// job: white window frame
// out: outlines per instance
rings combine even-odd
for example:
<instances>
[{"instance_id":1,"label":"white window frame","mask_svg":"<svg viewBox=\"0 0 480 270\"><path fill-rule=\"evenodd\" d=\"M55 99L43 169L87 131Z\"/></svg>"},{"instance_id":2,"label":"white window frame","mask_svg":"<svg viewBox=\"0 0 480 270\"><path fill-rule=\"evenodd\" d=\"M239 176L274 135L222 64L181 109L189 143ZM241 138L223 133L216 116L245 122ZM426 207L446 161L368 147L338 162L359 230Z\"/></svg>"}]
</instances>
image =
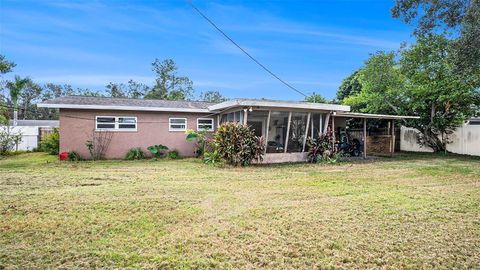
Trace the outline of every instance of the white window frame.
<instances>
[{"instance_id":1,"label":"white window frame","mask_svg":"<svg viewBox=\"0 0 480 270\"><path fill-rule=\"evenodd\" d=\"M133 116L107 116L101 115L95 117L95 130L98 131L106 131L125 132L136 132L138 128L138 122L137 117ZM98 128L98 118L114 118L115 120L114 124L114 128ZM119 118L134 118L135 120L135 128L119 128L120 124L119 122Z\"/></svg>"},{"instance_id":2,"label":"white window frame","mask_svg":"<svg viewBox=\"0 0 480 270\"><path fill-rule=\"evenodd\" d=\"M215 128L215 123L214 118L197 118L197 131L202 131L213 132ZM200 124L199 121L200 120L210 120L211 122L211 127L212 125L211 129L200 129L200 125L206 125L204 124Z\"/></svg>"},{"instance_id":3,"label":"white window frame","mask_svg":"<svg viewBox=\"0 0 480 270\"><path fill-rule=\"evenodd\" d=\"M177 117L170 117L169 120L169 131L172 132L179 132L186 131L187 129L187 118ZM171 126L172 124L172 120L174 119L181 119L185 121L185 127L182 129L176 128L172 128ZM174 124L179 124L177 123L173 123Z\"/></svg>"}]
</instances>

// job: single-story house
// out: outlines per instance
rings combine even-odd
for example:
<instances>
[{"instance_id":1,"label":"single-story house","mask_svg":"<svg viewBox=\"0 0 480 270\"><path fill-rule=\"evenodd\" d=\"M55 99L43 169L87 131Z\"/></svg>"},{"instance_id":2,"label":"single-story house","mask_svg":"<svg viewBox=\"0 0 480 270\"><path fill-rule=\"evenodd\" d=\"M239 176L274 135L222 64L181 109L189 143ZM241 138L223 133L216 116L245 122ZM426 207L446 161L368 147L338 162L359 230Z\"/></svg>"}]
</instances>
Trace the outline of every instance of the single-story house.
<instances>
[{"instance_id":1,"label":"single-story house","mask_svg":"<svg viewBox=\"0 0 480 270\"><path fill-rule=\"evenodd\" d=\"M266 147L265 162L286 162L305 161L307 157L306 143L307 137L315 137L326 132L329 126L339 137L341 129L346 127L348 119L357 118L363 119L364 132L362 138L364 151L363 155L367 156L369 144L382 144L388 153L394 153L394 137L393 133L382 138L374 138L370 141L366 134L366 119L385 119L392 122L397 119L408 118L417 118L410 116L380 115L374 114L352 113L349 106L329 104L258 99L235 99L217 103L119 98L76 96L67 96L45 101L37 106L42 107L59 109L60 117L60 152L76 151L84 157L88 157L89 153L85 144L95 132L109 131L113 134L105 156L111 159L122 158L130 148L139 147L145 149L151 145L162 144L179 151L182 156L193 156L195 144L185 140L185 133L187 129L214 131L219 124L229 121L236 121L251 126L257 135L265 137Z\"/></svg>"}]
</instances>

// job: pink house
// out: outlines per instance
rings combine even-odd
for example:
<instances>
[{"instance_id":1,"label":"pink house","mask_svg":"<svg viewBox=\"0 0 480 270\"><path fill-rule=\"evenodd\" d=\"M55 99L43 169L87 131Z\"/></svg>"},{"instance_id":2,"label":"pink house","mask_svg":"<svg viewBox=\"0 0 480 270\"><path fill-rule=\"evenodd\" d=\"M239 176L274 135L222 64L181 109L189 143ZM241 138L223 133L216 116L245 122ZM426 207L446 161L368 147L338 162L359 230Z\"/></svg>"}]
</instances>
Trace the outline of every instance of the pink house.
<instances>
[{"instance_id":1,"label":"pink house","mask_svg":"<svg viewBox=\"0 0 480 270\"><path fill-rule=\"evenodd\" d=\"M306 137L317 137L330 127L340 139L341 129L347 127L347 120L354 118L362 118L364 125L367 118L376 118L387 119L392 122L396 119L417 117L350 113L350 106L343 105L256 99L236 99L218 103L118 98L75 96L67 96L45 101L37 106L60 109L60 152L76 151L84 157L88 157L89 153L85 143L96 133L107 131L112 135L110 144L104 157L111 159L123 158L128 150L135 147L140 147L145 150L149 145L162 144L179 151L182 156L193 156L195 144L185 140L186 129L214 131L219 124L228 121L237 121L251 126L257 135L266 138L266 149L265 162L289 162L306 160ZM366 124L360 139L366 142ZM368 152L364 143L364 156ZM392 143L389 150L394 151ZM389 137L394 140L393 132Z\"/></svg>"}]
</instances>

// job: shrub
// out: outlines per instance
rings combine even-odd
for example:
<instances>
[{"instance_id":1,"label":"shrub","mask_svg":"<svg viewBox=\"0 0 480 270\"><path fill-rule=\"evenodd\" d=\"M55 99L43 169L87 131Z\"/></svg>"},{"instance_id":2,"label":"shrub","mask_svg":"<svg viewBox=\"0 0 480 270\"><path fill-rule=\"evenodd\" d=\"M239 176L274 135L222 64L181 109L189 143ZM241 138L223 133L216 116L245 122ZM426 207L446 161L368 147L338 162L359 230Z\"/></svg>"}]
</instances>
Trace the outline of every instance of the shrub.
<instances>
[{"instance_id":1,"label":"shrub","mask_svg":"<svg viewBox=\"0 0 480 270\"><path fill-rule=\"evenodd\" d=\"M125 156L125 159L128 160L136 160L143 159L144 157L144 153L140 147L136 147L138 148L131 148L127 153Z\"/></svg>"},{"instance_id":2,"label":"shrub","mask_svg":"<svg viewBox=\"0 0 480 270\"><path fill-rule=\"evenodd\" d=\"M334 164L339 163L344 161L341 153L339 152L337 152L332 155L332 156L327 158L326 161L326 162L330 164Z\"/></svg>"},{"instance_id":3,"label":"shrub","mask_svg":"<svg viewBox=\"0 0 480 270\"><path fill-rule=\"evenodd\" d=\"M42 140L40 144L43 151L47 152L52 155L58 155L59 153L59 133L58 129L54 129L53 132L46 134Z\"/></svg>"},{"instance_id":4,"label":"shrub","mask_svg":"<svg viewBox=\"0 0 480 270\"><path fill-rule=\"evenodd\" d=\"M257 137L251 129L247 125L243 125L236 122L227 122L222 124L214 134L213 139L211 144L212 148L212 152L217 151L221 158L225 160L229 164L235 166L241 165L242 166L246 166L250 165L252 160L262 161L265 148L263 137Z\"/></svg>"},{"instance_id":5,"label":"shrub","mask_svg":"<svg viewBox=\"0 0 480 270\"><path fill-rule=\"evenodd\" d=\"M20 132L13 131L11 127L7 126L3 126L5 127L0 127L0 155L4 155L8 152L13 150L15 148L13 147L18 147L18 145L22 140L22 133Z\"/></svg>"},{"instance_id":6,"label":"shrub","mask_svg":"<svg viewBox=\"0 0 480 270\"><path fill-rule=\"evenodd\" d=\"M76 152L74 151L72 151L68 153L67 160L70 161L81 161L82 159L80 155Z\"/></svg>"},{"instance_id":7,"label":"shrub","mask_svg":"<svg viewBox=\"0 0 480 270\"><path fill-rule=\"evenodd\" d=\"M168 147L160 144L158 145L154 145L147 147L147 149L154 157L158 158L164 156L166 152L167 149L168 151Z\"/></svg>"},{"instance_id":8,"label":"shrub","mask_svg":"<svg viewBox=\"0 0 480 270\"><path fill-rule=\"evenodd\" d=\"M186 140L189 141L195 141L196 143L195 155L198 157L203 157L204 154L207 150L208 142L207 135L207 131L195 131L190 129L186 131L187 137L186 135Z\"/></svg>"},{"instance_id":9,"label":"shrub","mask_svg":"<svg viewBox=\"0 0 480 270\"><path fill-rule=\"evenodd\" d=\"M312 163L316 163L323 160L329 162L334 158L334 163L340 160L338 157L339 153L335 151L332 144L333 135L329 128L326 134L322 134L316 139L308 138L307 145L309 150L307 155L308 161Z\"/></svg>"},{"instance_id":10,"label":"shrub","mask_svg":"<svg viewBox=\"0 0 480 270\"><path fill-rule=\"evenodd\" d=\"M207 164L216 164L221 162L221 155L217 152L219 151L214 150L214 151L204 153L203 162Z\"/></svg>"},{"instance_id":11,"label":"shrub","mask_svg":"<svg viewBox=\"0 0 480 270\"><path fill-rule=\"evenodd\" d=\"M96 160L103 159L113 136L113 133L109 131L99 131L93 130L91 139L87 140L85 144L87 147L89 151L92 160Z\"/></svg>"},{"instance_id":12,"label":"shrub","mask_svg":"<svg viewBox=\"0 0 480 270\"><path fill-rule=\"evenodd\" d=\"M173 150L168 153L168 158L172 159L176 159L180 158L180 155L178 151L177 150Z\"/></svg>"}]
</instances>

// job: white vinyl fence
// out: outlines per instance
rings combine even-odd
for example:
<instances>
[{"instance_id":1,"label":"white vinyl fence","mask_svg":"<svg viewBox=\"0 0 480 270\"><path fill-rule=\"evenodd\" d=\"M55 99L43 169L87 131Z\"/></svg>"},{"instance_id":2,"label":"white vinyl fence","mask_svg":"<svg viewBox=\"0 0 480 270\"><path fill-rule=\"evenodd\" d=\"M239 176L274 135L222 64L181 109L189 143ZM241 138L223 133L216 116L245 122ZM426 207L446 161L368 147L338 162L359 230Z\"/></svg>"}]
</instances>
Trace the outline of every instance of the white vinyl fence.
<instances>
[{"instance_id":1,"label":"white vinyl fence","mask_svg":"<svg viewBox=\"0 0 480 270\"><path fill-rule=\"evenodd\" d=\"M447 144L447 150L453 153L468 155L480 156L480 125L470 125L466 124L457 128L455 132L450 136L451 143ZM431 148L425 146L423 147L420 146L417 141L417 134L420 132L416 129L402 126L400 133L400 148L402 151L423 152L433 152Z\"/></svg>"},{"instance_id":2,"label":"white vinyl fence","mask_svg":"<svg viewBox=\"0 0 480 270\"><path fill-rule=\"evenodd\" d=\"M18 120L18 126L12 126L13 122L10 120L10 126L0 126L1 129L9 128L11 133L16 133L21 132L22 136L22 141L18 145L18 150L32 150L38 147L41 139L45 134L51 132L55 128L59 127L59 120Z\"/></svg>"},{"instance_id":3,"label":"white vinyl fence","mask_svg":"<svg viewBox=\"0 0 480 270\"><path fill-rule=\"evenodd\" d=\"M33 149L38 147L39 130L39 126L21 126L11 127L1 126L0 128L4 129L9 128L11 133L19 133L19 131L22 135L22 139L20 143L18 145L18 150L33 150ZM14 149L12 150L15 150L15 146Z\"/></svg>"}]
</instances>

